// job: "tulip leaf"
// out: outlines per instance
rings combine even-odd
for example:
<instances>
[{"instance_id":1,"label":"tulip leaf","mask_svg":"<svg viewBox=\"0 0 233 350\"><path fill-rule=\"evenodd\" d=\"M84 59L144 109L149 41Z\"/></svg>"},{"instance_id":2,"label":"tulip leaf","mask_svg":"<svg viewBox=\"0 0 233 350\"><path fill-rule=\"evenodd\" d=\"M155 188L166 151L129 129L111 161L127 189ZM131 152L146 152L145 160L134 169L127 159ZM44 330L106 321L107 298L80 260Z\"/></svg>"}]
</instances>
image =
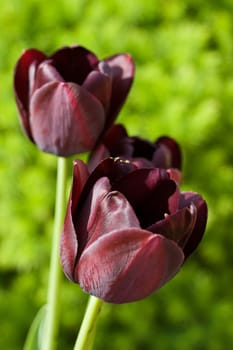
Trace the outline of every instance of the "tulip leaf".
<instances>
[{"instance_id":1,"label":"tulip leaf","mask_svg":"<svg viewBox=\"0 0 233 350\"><path fill-rule=\"evenodd\" d=\"M41 341L40 340L41 336L41 332L46 312L46 307L45 305L41 307L37 313L29 329L26 340L24 345L23 350L39 350Z\"/></svg>"}]
</instances>

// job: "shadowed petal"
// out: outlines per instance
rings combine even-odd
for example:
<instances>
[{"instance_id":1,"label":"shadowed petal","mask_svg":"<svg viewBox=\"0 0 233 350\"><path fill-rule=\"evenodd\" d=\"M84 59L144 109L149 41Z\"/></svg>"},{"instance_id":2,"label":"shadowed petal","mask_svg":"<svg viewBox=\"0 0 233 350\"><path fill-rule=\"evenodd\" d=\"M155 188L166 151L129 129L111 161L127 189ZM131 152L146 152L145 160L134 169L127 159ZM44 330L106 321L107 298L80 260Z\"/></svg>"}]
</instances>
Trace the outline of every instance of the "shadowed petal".
<instances>
[{"instance_id":1,"label":"shadowed petal","mask_svg":"<svg viewBox=\"0 0 233 350\"><path fill-rule=\"evenodd\" d=\"M73 214L78 204L81 194L89 176L89 172L87 166L83 161L79 160L75 160L73 164L73 179L71 192L72 208L72 214Z\"/></svg>"},{"instance_id":2,"label":"shadowed petal","mask_svg":"<svg viewBox=\"0 0 233 350\"><path fill-rule=\"evenodd\" d=\"M96 219L96 215L99 219L105 219L100 217L100 214L98 208L100 203L105 195L109 192L111 187L108 178L102 176L95 184L91 191L88 193L87 198L84 198L84 203L82 203L82 198L80 201L82 204L81 209L77 210L77 215L74 215L74 222L78 238L79 244L79 250L77 256L77 260L82 253L84 248L92 236L93 232L90 231L90 228L93 226Z\"/></svg>"},{"instance_id":3,"label":"shadowed petal","mask_svg":"<svg viewBox=\"0 0 233 350\"><path fill-rule=\"evenodd\" d=\"M119 157L115 158L110 157L110 158L105 159L101 162L98 165L91 174L84 189L83 198L84 196L85 199L88 194L88 193L92 188L97 180L102 177L108 177L110 181L112 187L123 178L128 174L132 172L137 169L135 165L130 162L120 159Z\"/></svg>"},{"instance_id":4,"label":"shadowed petal","mask_svg":"<svg viewBox=\"0 0 233 350\"><path fill-rule=\"evenodd\" d=\"M114 185L114 189L121 192L125 194L125 195L132 204L134 208L141 204L143 202L147 200L148 196L150 196L151 192L159 183L164 181L169 182L170 180L168 175L165 170L156 168L150 169L138 169L128 174L121 179ZM134 187L140 182L140 188Z\"/></svg>"},{"instance_id":5,"label":"shadowed petal","mask_svg":"<svg viewBox=\"0 0 233 350\"><path fill-rule=\"evenodd\" d=\"M115 124L108 130L104 137L104 143L108 146L106 147L110 147L115 144L121 139L128 136L127 132L125 128L122 124Z\"/></svg>"},{"instance_id":6,"label":"shadowed petal","mask_svg":"<svg viewBox=\"0 0 233 350\"><path fill-rule=\"evenodd\" d=\"M54 65L59 72L61 74L65 81L69 82L73 82L81 85L87 76L99 62L97 57L92 52L81 46L74 46L72 47L64 47L55 52L51 57L54 61Z\"/></svg>"},{"instance_id":7,"label":"shadowed petal","mask_svg":"<svg viewBox=\"0 0 233 350\"><path fill-rule=\"evenodd\" d=\"M87 164L90 172L92 172L99 163L109 157L110 157L110 153L108 149L105 145L101 143L101 144L98 145L96 149L95 147L95 152L93 153L89 159Z\"/></svg>"},{"instance_id":8,"label":"shadowed petal","mask_svg":"<svg viewBox=\"0 0 233 350\"><path fill-rule=\"evenodd\" d=\"M74 162L73 175L73 180L70 198L69 199L66 214L63 228L61 236L60 247L61 264L62 264L64 271L68 278L72 279L74 266L75 266L76 257L78 249L78 243L75 229L73 220L73 216L83 188L89 175L89 173L86 164L79 160Z\"/></svg>"},{"instance_id":9,"label":"shadowed petal","mask_svg":"<svg viewBox=\"0 0 233 350\"><path fill-rule=\"evenodd\" d=\"M109 146L113 144L113 145L117 143L117 141L128 135L127 134L125 129L122 125L118 124L119 125L114 125L108 130L104 136L104 143L102 139L99 144L94 151L95 152L92 152L88 161L88 166L91 171L104 159L110 156L111 156L115 157L111 150L110 154Z\"/></svg>"},{"instance_id":10,"label":"shadowed petal","mask_svg":"<svg viewBox=\"0 0 233 350\"><path fill-rule=\"evenodd\" d=\"M122 150L122 155L127 154L131 157L134 158L147 158L148 160L152 160L154 152L155 152L155 148L154 144L147 140L144 140L139 137L135 136L133 137L129 137L121 142L123 143L125 148L123 152L123 148ZM130 153L129 153L130 147L131 149ZM128 153L127 151L127 146L128 148Z\"/></svg>"},{"instance_id":11,"label":"shadowed petal","mask_svg":"<svg viewBox=\"0 0 233 350\"><path fill-rule=\"evenodd\" d=\"M176 242L182 248L184 247L191 234L195 224L196 223L197 213L196 207L192 203L190 208L186 207L177 211L177 212L171 215L165 214L165 219L159 221L147 229L152 232L161 234L167 238L172 240Z\"/></svg>"},{"instance_id":12,"label":"shadowed petal","mask_svg":"<svg viewBox=\"0 0 233 350\"><path fill-rule=\"evenodd\" d=\"M118 54L103 60L111 67L113 80L112 91L112 97L111 104L109 110L109 114L108 112L109 117L107 120L107 124L106 129L112 124L123 104L127 96L133 81L135 70L134 63L130 55L126 54Z\"/></svg>"},{"instance_id":13,"label":"shadowed petal","mask_svg":"<svg viewBox=\"0 0 233 350\"><path fill-rule=\"evenodd\" d=\"M148 231L132 228L122 230L117 230L107 235L101 237L90 245L86 251L82 255L78 265L75 270L75 280L79 282L83 290L108 302L117 303L124 303L139 300L149 295L159 288L177 273L183 261L183 254L180 248L173 242L159 235L152 235Z\"/></svg>"},{"instance_id":14,"label":"shadowed petal","mask_svg":"<svg viewBox=\"0 0 233 350\"><path fill-rule=\"evenodd\" d=\"M169 197L176 192L176 185L174 181L170 180L169 176L165 170L156 168L148 169L139 169L127 175L114 185L113 189L123 193L134 209L142 227L146 228L158 220L160 220L164 217L164 213L169 213L170 201ZM136 185L140 183L140 186Z\"/></svg>"},{"instance_id":15,"label":"shadowed petal","mask_svg":"<svg viewBox=\"0 0 233 350\"><path fill-rule=\"evenodd\" d=\"M181 161L182 163L181 156L181 151L179 146L177 142L173 139L169 137L163 136L156 140L156 144L158 148L154 154L153 160L154 164L159 167L170 168L174 168L181 169Z\"/></svg>"},{"instance_id":16,"label":"shadowed petal","mask_svg":"<svg viewBox=\"0 0 233 350\"><path fill-rule=\"evenodd\" d=\"M100 62L98 66L99 70L93 70L87 77L82 86L86 89L92 94L102 103L105 110L106 112L108 109L111 98L112 88L112 82L111 71L108 65L104 62Z\"/></svg>"},{"instance_id":17,"label":"shadowed petal","mask_svg":"<svg viewBox=\"0 0 233 350\"><path fill-rule=\"evenodd\" d=\"M51 82L36 90L32 97L30 107L30 121L33 137L38 147L44 151L62 156L69 156L78 153L85 152L94 146L96 139L103 129L105 120L105 116L103 108L100 102L93 96L76 84L70 83Z\"/></svg>"},{"instance_id":18,"label":"shadowed petal","mask_svg":"<svg viewBox=\"0 0 233 350\"><path fill-rule=\"evenodd\" d=\"M32 63L36 67L47 57L43 53L35 49L25 50L24 52L18 61L15 67L14 76L14 89L17 106L19 110L20 115L20 119L21 125L26 135L32 140L31 132L29 122L29 118L28 113L29 105L30 85L33 84L29 82L29 70Z\"/></svg>"},{"instance_id":19,"label":"shadowed petal","mask_svg":"<svg viewBox=\"0 0 233 350\"><path fill-rule=\"evenodd\" d=\"M197 219L192 233L190 237L184 247L183 249L186 259L194 251L200 242L203 236L206 227L208 210L207 205L205 201L198 193L190 192L182 192L180 198L180 208L182 208L186 206L188 206L193 203L195 206L197 210Z\"/></svg>"}]
</instances>

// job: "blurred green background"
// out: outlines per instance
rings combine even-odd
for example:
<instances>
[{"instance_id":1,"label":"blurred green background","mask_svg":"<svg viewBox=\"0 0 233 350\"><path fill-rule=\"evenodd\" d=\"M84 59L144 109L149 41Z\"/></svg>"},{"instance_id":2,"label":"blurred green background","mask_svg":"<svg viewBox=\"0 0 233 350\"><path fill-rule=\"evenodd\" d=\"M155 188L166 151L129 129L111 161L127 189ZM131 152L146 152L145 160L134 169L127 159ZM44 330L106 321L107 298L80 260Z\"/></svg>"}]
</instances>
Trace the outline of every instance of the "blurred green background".
<instances>
[{"instance_id":1,"label":"blurred green background","mask_svg":"<svg viewBox=\"0 0 233 350\"><path fill-rule=\"evenodd\" d=\"M37 311L45 302L48 271L50 242L53 223L54 199L56 172L56 157L39 152L23 135L19 125L12 89L13 70L16 61L24 48L35 47L49 54L61 46L78 43L92 50L101 58L120 52L130 52L135 59L137 68L135 81L128 99L118 119L125 124L130 135L138 134L152 140L163 134L176 138L183 149L184 165L184 189L198 191L207 199L209 206L209 217L207 231L200 247L175 278L155 294L140 302L123 305L105 305L99 322L95 349L128 350L219 350L232 348L233 344L233 236L232 232L233 202L233 136L233 2L229 0L188 1L168 0L127 1L115 0L98 1L90 0L59 0L51 2L44 0L3 0L1 4L0 23L0 219L0 349L13 350L22 349L27 330ZM58 350L72 349L88 297L75 285L64 278L61 305L61 323Z\"/></svg>"}]
</instances>

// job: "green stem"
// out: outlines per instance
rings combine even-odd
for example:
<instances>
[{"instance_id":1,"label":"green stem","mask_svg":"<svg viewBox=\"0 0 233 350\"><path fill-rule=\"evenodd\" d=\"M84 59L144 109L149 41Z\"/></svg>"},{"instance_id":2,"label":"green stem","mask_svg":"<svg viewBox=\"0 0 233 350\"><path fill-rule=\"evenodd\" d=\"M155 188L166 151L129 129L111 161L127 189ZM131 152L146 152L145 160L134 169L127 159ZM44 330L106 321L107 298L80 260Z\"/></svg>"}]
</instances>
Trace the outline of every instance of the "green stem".
<instances>
[{"instance_id":1,"label":"green stem","mask_svg":"<svg viewBox=\"0 0 233 350\"><path fill-rule=\"evenodd\" d=\"M48 286L47 303L47 309L44 327L42 346L42 350L53 350L55 347L55 341L57 333L58 327L59 301L61 275L60 260L59 251L60 235L63 223L66 205L66 190L67 168L67 158L58 157L57 168L57 174L56 195L55 208L54 229L52 241L51 254L50 269Z\"/></svg>"},{"instance_id":2,"label":"green stem","mask_svg":"<svg viewBox=\"0 0 233 350\"><path fill-rule=\"evenodd\" d=\"M94 333L95 333L96 324L103 302L103 301L95 297L91 296L90 296L86 311L84 316L80 330L74 348L74 350L87 350L85 349L91 350L91 349L93 342Z\"/></svg>"}]
</instances>

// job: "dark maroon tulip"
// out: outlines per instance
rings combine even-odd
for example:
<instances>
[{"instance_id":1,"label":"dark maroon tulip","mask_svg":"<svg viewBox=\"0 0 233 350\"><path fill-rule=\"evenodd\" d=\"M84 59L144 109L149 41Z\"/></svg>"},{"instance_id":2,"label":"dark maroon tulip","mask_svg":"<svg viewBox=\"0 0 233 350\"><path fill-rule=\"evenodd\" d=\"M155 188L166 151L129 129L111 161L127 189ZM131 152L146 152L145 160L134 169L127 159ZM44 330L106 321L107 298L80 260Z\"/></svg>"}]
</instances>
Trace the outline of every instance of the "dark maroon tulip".
<instances>
[{"instance_id":1,"label":"dark maroon tulip","mask_svg":"<svg viewBox=\"0 0 233 350\"><path fill-rule=\"evenodd\" d=\"M132 137L129 137L124 127L120 124L111 127L101 140L101 142L94 150L91 155L88 163L89 167L89 170L93 170L100 161L108 157L120 157L131 161L138 166L149 167L155 167L167 169L174 168L173 172L179 183L181 176L180 174L182 159L180 147L174 139L164 136L157 139L154 143L136 136Z\"/></svg>"},{"instance_id":2,"label":"dark maroon tulip","mask_svg":"<svg viewBox=\"0 0 233 350\"><path fill-rule=\"evenodd\" d=\"M199 244L205 229L207 217L207 207L205 202L198 193L185 192L181 193L175 181L171 179L168 170L158 168L140 167L129 161L118 158L107 158L99 164L90 175L86 165L81 161L77 160L74 164L73 183L61 238L61 261L66 276L71 280L79 284L84 291L105 301L115 303L122 303L134 301L144 298L162 286L176 274L185 260Z\"/></svg>"},{"instance_id":3,"label":"dark maroon tulip","mask_svg":"<svg viewBox=\"0 0 233 350\"><path fill-rule=\"evenodd\" d=\"M26 50L19 59L15 67L14 84L14 90L22 127L26 135L43 151L61 156L68 156L91 150L99 138L111 125L114 121L126 98L132 83L134 75L134 64L131 57L126 54L118 54L100 61L92 52L80 46L61 48L49 57L35 49Z\"/></svg>"}]
</instances>

